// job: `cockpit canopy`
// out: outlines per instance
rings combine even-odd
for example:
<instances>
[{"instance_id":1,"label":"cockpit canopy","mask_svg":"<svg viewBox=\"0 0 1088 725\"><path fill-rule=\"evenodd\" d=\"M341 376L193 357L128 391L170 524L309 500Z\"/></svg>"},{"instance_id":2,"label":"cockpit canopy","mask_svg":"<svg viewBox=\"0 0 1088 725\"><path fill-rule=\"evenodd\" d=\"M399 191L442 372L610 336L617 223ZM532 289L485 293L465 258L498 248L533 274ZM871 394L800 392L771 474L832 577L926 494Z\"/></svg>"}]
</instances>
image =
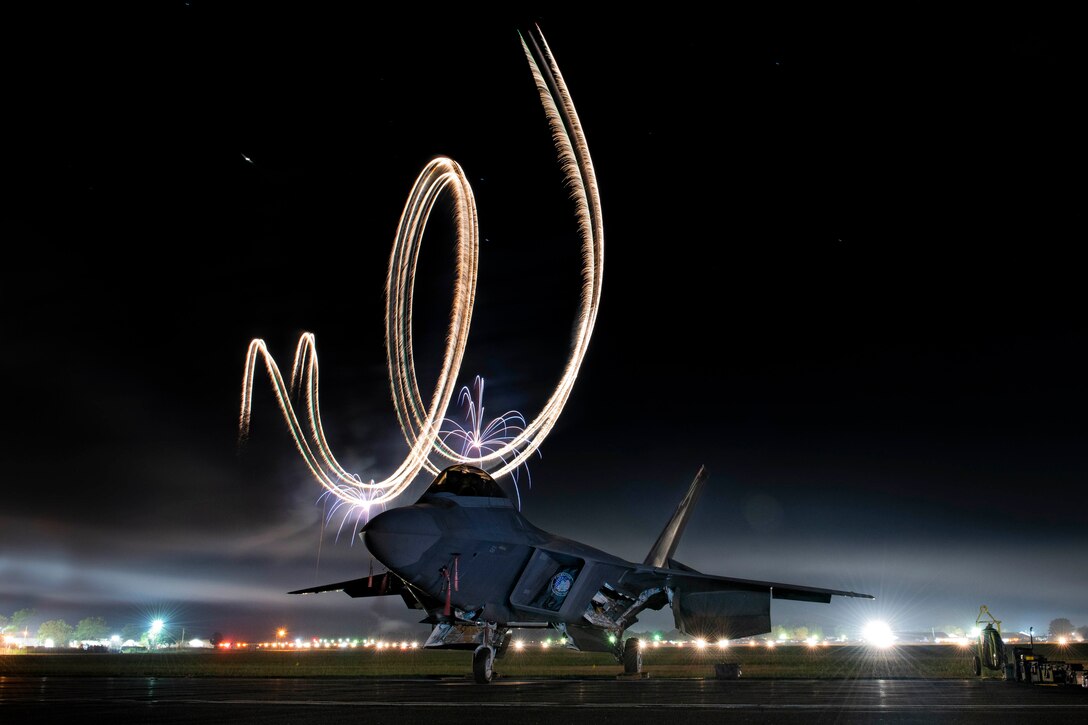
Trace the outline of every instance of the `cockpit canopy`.
<instances>
[{"instance_id":1,"label":"cockpit canopy","mask_svg":"<svg viewBox=\"0 0 1088 725\"><path fill-rule=\"evenodd\" d=\"M465 497L476 497L507 498L505 494L495 480L485 471L477 467L465 464L459 464L449 467L440 472L428 489L424 492L423 496L427 496L439 494L448 494Z\"/></svg>"}]
</instances>

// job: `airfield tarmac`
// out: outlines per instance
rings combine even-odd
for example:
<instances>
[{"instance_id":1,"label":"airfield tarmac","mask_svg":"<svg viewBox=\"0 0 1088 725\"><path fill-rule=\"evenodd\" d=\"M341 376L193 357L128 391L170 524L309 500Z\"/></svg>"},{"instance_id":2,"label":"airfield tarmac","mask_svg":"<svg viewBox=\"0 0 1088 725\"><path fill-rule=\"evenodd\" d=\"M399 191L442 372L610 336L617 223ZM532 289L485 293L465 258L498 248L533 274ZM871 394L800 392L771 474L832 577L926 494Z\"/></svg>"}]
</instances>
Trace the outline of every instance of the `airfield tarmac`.
<instances>
[{"instance_id":1,"label":"airfield tarmac","mask_svg":"<svg viewBox=\"0 0 1088 725\"><path fill-rule=\"evenodd\" d=\"M668 721L672 725L707 722L708 718L738 722L827 723L884 722L901 723L1088 722L1088 689L1073 687L1045 687L1011 684L996 680L652 680L503 680L482 687L466 679L394 680L342 678L116 678L0 677L0 712L6 722L73 721L85 722L286 723L425 723L429 725L492 723L526 725L576 722L646 724Z\"/></svg>"}]
</instances>

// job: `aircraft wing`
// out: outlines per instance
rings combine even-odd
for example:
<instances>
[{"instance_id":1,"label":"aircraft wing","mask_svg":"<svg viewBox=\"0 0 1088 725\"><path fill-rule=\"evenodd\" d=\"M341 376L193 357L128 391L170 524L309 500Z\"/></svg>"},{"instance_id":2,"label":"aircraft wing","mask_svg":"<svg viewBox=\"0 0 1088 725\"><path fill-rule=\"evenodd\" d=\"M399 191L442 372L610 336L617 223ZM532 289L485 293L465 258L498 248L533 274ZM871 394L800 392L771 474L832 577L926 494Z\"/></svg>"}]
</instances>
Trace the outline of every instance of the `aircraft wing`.
<instances>
[{"instance_id":1,"label":"aircraft wing","mask_svg":"<svg viewBox=\"0 0 1088 725\"><path fill-rule=\"evenodd\" d=\"M650 607L657 609L664 605L666 599L672 610L677 628L686 634L703 637L710 636L732 639L756 635L771 631L770 607L772 598L820 603L829 603L833 595L874 599L871 595L848 591L702 574L669 559L668 568L634 566L621 577L620 584L629 593L658 589L663 591Z\"/></svg>"},{"instance_id":2,"label":"aircraft wing","mask_svg":"<svg viewBox=\"0 0 1088 725\"><path fill-rule=\"evenodd\" d=\"M394 595L399 595L409 609L433 609L442 605L418 590L412 591L401 578L388 572L361 578L288 592L290 594L309 594L342 591L354 598Z\"/></svg>"},{"instance_id":3,"label":"aircraft wing","mask_svg":"<svg viewBox=\"0 0 1088 725\"><path fill-rule=\"evenodd\" d=\"M704 574L695 571L670 559L670 569L648 569L638 568L628 573L624 578L625 583L652 584L699 592L732 591L767 592L775 599L792 600L822 603L829 603L832 596L839 596L870 599L876 599L872 595L842 590L838 590L783 583L744 579Z\"/></svg>"},{"instance_id":4,"label":"aircraft wing","mask_svg":"<svg viewBox=\"0 0 1088 725\"><path fill-rule=\"evenodd\" d=\"M288 592L290 594L307 594L342 591L353 598L392 595L401 595L407 591L400 578L384 573L377 575Z\"/></svg>"},{"instance_id":5,"label":"aircraft wing","mask_svg":"<svg viewBox=\"0 0 1088 725\"><path fill-rule=\"evenodd\" d=\"M771 582L741 579L702 574L676 561L672 558L689 517L708 477L707 469L701 466L688 491L641 566L627 572L623 578L624 582L635 586L636 592L660 586L706 596L713 593L746 592L753 594L769 594L772 598L813 602L829 603L832 596L840 596L875 599L870 595L846 591Z\"/></svg>"}]
</instances>

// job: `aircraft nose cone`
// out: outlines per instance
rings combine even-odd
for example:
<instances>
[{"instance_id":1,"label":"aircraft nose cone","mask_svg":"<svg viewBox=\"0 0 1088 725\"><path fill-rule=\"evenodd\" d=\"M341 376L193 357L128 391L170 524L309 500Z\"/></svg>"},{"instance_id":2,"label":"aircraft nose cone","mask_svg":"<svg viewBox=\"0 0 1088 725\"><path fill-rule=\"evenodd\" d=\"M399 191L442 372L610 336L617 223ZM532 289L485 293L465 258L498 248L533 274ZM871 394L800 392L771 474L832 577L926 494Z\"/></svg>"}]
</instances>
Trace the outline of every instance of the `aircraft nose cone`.
<instances>
[{"instance_id":1,"label":"aircraft nose cone","mask_svg":"<svg viewBox=\"0 0 1088 725\"><path fill-rule=\"evenodd\" d=\"M418 562L423 556L441 537L441 531L430 512L411 506L388 510L376 516L364 527L361 535L368 550L382 563L390 569L403 570Z\"/></svg>"}]
</instances>

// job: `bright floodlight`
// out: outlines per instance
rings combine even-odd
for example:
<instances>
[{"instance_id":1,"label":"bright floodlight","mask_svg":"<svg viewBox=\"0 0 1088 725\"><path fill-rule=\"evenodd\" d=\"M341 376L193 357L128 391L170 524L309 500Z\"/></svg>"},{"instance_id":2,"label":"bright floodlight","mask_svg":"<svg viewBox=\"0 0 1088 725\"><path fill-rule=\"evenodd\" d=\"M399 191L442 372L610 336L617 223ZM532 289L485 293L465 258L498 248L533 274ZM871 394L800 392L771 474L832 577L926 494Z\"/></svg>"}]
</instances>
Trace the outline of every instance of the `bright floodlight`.
<instances>
[{"instance_id":1,"label":"bright floodlight","mask_svg":"<svg viewBox=\"0 0 1088 725\"><path fill-rule=\"evenodd\" d=\"M707 643L705 639L700 638L695 640L695 644L698 649L706 649Z\"/></svg>"},{"instance_id":2,"label":"bright floodlight","mask_svg":"<svg viewBox=\"0 0 1088 725\"><path fill-rule=\"evenodd\" d=\"M885 622L877 620L872 620L865 625L862 631L862 638L869 644L879 648L885 648L889 647L893 644L895 637L889 625Z\"/></svg>"},{"instance_id":3,"label":"bright floodlight","mask_svg":"<svg viewBox=\"0 0 1088 725\"><path fill-rule=\"evenodd\" d=\"M522 650L524 647L524 642L520 640L515 640L514 642L514 646L516 650Z\"/></svg>"},{"instance_id":4,"label":"bright floodlight","mask_svg":"<svg viewBox=\"0 0 1088 725\"><path fill-rule=\"evenodd\" d=\"M158 635L162 630L164 626L164 621L161 619L156 619L151 623L151 627L150 631L151 635Z\"/></svg>"},{"instance_id":5,"label":"bright floodlight","mask_svg":"<svg viewBox=\"0 0 1088 725\"><path fill-rule=\"evenodd\" d=\"M277 630L277 636L281 638L285 636L286 634L286 630L285 628L281 628Z\"/></svg>"},{"instance_id":6,"label":"bright floodlight","mask_svg":"<svg viewBox=\"0 0 1088 725\"><path fill-rule=\"evenodd\" d=\"M729 645L729 640L724 638L718 640L717 644L720 649L726 649Z\"/></svg>"}]
</instances>

